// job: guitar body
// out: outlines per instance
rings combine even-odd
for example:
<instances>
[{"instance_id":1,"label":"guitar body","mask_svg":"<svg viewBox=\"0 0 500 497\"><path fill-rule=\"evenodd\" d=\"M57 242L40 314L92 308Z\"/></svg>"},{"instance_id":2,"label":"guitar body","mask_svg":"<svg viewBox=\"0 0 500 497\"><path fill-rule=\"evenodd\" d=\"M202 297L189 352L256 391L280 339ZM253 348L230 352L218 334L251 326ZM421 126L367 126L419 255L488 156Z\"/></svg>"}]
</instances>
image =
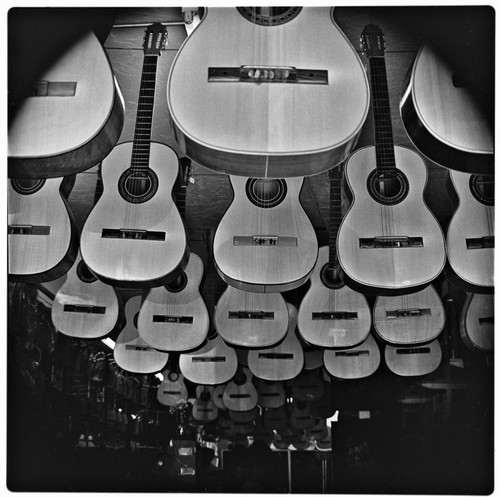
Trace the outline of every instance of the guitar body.
<instances>
[{"instance_id":1,"label":"guitar body","mask_svg":"<svg viewBox=\"0 0 500 497\"><path fill-rule=\"evenodd\" d=\"M297 430L306 430L314 426L314 418L311 412L310 406L308 402L304 400L298 400L294 399L290 416L290 423L291 427Z\"/></svg>"},{"instance_id":2,"label":"guitar body","mask_svg":"<svg viewBox=\"0 0 500 497\"><path fill-rule=\"evenodd\" d=\"M172 65L167 90L167 99L178 142L187 155L204 166L225 173L245 176L278 178L309 175L324 171L343 160L355 144L367 115L369 103L369 90L365 71L354 49L334 21L332 8L283 8L286 12L280 18L270 18L269 23L261 17L246 18L245 13L254 8L243 8L243 15L235 8L208 8L200 24L180 49ZM259 79L258 75L266 69L276 76L275 81ZM254 77L245 67L261 69ZM322 72L319 82L311 72ZM218 33L216 47L212 44L214 33ZM300 71L304 69L309 69L302 81ZM243 80L239 70L243 65Z\"/></svg>"},{"instance_id":3,"label":"guitar body","mask_svg":"<svg viewBox=\"0 0 500 497\"><path fill-rule=\"evenodd\" d=\"M258 393L258 405L263 408L269 409L270 408L276 408L282 406L286 400L286 393L282 382L263 380L256 377L254 382Z\"/></svg>"},{"instance_id":4,"label":"guitar body","mask_svg":"<svg viewBox=\"0 0 500 497\"><path fill-rule=\"evenodd\" d=\"M375 200L376 192L368 187L376 173L375 147L370 146L357 150L348 160L346 166L346 177L353 196L353 201L341 224L338 235L339 261L343 271L343 278L349 286L360 291L382 295L404 294L418 291L426 286L440 274L444 266L446 258L444 238L442 231L436 219L424 202L423 195L427 179L427 171L425 163L417 153L409 149L397 146L394 149L398 178L398 200L388 203Z\"/></svg>"},{"instance_id":5,"label":"guitar body","mask_svg":"<svg viewBox=\"0 0 500 497\"><path fill-rule=\"evenodd\" d=\"M274 430L282 430L286 428L289 422L289 417L284 404L282 406L275 408L266 409L262 417L263 424L266 428Z\"/></svg>"},{"instance_id":6,"label":"guitar body","mask_svg":"<svg viewBox=\"0 0 500 497\"><path fill-rule=\"evenodd\" d=\"M494 287L494 228L495 224L494 209L494 177L479 176L450 170L448 183L450 195L455 205L455 211L449 224L446 239L448 260L445 269L446 275L455 285L464 290L475 293L493 293Z\"/></svg>"},{"instance_id":7,"label":"guitar body","mask_svg":"<svg viewBox=\"0 0 500 497\"><path fill-rule=\"evenodd\" d=\"M178 276L185 267L189 255L184 224L172 198L172 189L179 173L179 166L177 156L171 148L159 143L151 143L149 169L157 179L156 187L150 185L154 195L146 201L135 203L124 198L132 194L133 183L127 188L127 184L121 184L130 172L130 167L133 144L128 142L117 145L101 164L103 193L91 211L83 227L81 237L81 251L83 259L95 274L104 282L124 287L155 287L170 282Z\"/></svg>"},{"instance_id":8,"label":"guitar body","mask_svg":"<svg viewBox=\"0 0 500 497\"><path fill-rule=\"evenodd\" d=\"M468 294L462 310L460 324L460 334L465 344L471 349L475 351L490 352L494 351L494 295L478 294Z\"/></svg>"},{"instance_id":9,"label":"guitar body","mask_svg":"<svg viewBox=\"0 0 500 497\"><path fill-rule=\"evenodd\" d=\"M159 385L157 391L157 400L161 405L173 407L181 403L187 402L188 398L188 391L183 376L180 372L167 369L163 371L164 379Z\"/></svg>"},{"instance_id":10,"label":"guitar body","mask_svg":"<svg viewBox=\"0 0 500 497\"><path fill-rule=\"evenodd\" d=\"M325 391L325 386L323 381L316 372L303 370L298 376L291 380L292 386L292 395L294 400L311 401L315 401L322 397Z\"/></svg>"},{"instance_id":11,"label":"guitar body","mask_svg":"<svg viewBox=\"0 0 500 497\"><path fill-rule=\"evenodd\" d=\"M445 325L445 313L443 304L433 285L429 285L421 291L406 295L388 297L380 296L376 298L373 311L374 328L378 335L386 342L393 345L414 345L431 341L438 337Z\"/></svg>"},{"instance_id":12,"label":"guitar body","mask_svg":"<svg viewBox=\"0 0 500 497\"><path fill-rule=\"evenodd\" d=\"M222 384L219 384L215 386L213 397L214 404L220 409L218 410L226 411L227 409L228 408L224 405L223 398L224 391L227 385L226 383Z\"/></svg>"},{"instance_id":13,"label":"guitar body","mask_svg":"<svg viewBox=\"0 0 500 497\"><path fill-rule=\"evenodd\" d=\"M285 301L280 293L258 293L244 291L229 285L219 299L215 311L215 326L220 336L229 344L245 347L261 347L272 346L278 342L285 336L288 326L288 310Z\"/></svg>"},{"instance_id":14,"label":"guitar body","mask_svg":"<svg viewBox=\"0 0 500 497\"><path fill-rule=\"evenodd\" d=\"M74 176L34 180L26 180L13 178L8 180L7 187L8 215L8 266L9 278L15 281L45 282L61 277L69 270L76 258L78 250L78 243L74 221L66 200L74 184Z\"/></svg>"},{"instance_id":15,"label":"guitar body","mask_svg":"<svg viewBox=\"0 0 500 497\"><path fill-rule=\"evenodd\" d=\"M388 367L392 372L398 375L407 377L412 376L420 376L428 374L434 371L439 367L442 357L442 351L439 341L436 339L424 345L419 345L408 347L398 347L390 345L386 345L385 350L385 360Z\"/></svg>"},{"instance_id":16,"label":"guitar body","mask_svg":"<svg viewBox=\"0 0 500 497\"><path fill-rule=\"evenodd\" d=\"M381 360L379 348L371 333L363 343L348 349L325 349L323 358L325 369L334 377L341 379L356 379L368 377L374 373L378 368Z\"/></svg>"},{"instance_id":17,"label":"guitar body","mask_svg":"<svg viewBox=\"0 0 500 497\"><path fill-rule=\"evenodd\" d=\"M192 408L192 412L193 418L202 423L207 423L216 419L218 415L218 409L213 400L214 386L198 385L196 388L196 398Z\"/></svg>"},{"instance_id":18,"label":"guitar body","mask_svg":"<svg viewBox=\"0 0 500 497\"><path fill-rule=\"evenodd\" d=\"M494 160L493 149L494 139L493 124L485 113L472 93L468 88L454 82L455 70L428 44L422 46L415 59L400 105L401 116L409 137L423 154L444 167L472 174L494 174Z\"/></svg>"},{"instance_id":19,"label":"guitar body","mask_svg":"<svg viewBox=\"0 0 500 497\"><path fill-rule=\"evenodd\" d=\"M372 319L370 307L365 297L342 283L334 288L324 279L323 274L328 263L329 246L324 246L319 249L318 259L310 279L311 285L300 304L298 312L298 329L300 334L308 343L321 347L348 347L357 345L366 339L370 331Z\"/></svg>"},{"instance_id":20,"label":"guitar body","mask_svg":"<svg viewBox=\"0 0 500 497\"><path fill-rule=\"evenodd\" d=\"M214 238L214 256L217 269L222 279L230 285L245 291L269 293L291 290L303 284L313 270L318 251L317 238L312 224L299 201L299 195L303 184L304 178L278 179L270 180L230 176L230 180L234 193L233 201L218 226Z\"/></svg>"},{"instance_id":21,"label":"guitar body","mask_svg":"<svg viewBox=\"0 0 500 497\"><path fill-rule=\"evenodd\" d=\"M80 37L70 46L56 54L52 64L45 68L35 82L26 82L33 86L33 94L27 95L15 107L8 129L8 168L10 177L25 178L49 178L76 174L97 164L109 153L116 143L122 130L124 119L124 102L105 51L94 33L89 31Z\"/></svg>"},{"instance_id":22,"label":"guitar body","mask_svg":"<svg viewBox=\"0 0 500 497\"><path fill-rule=\"evenodd\" d=\"M100 338L110 333L117 325L122 310L120 301L114 288L98 280L88 269L83 262L79 254L74 264L68 272L66 280L57 292L54 299L51 311L52 322L57 330L65 335L77 338Z\"/></svg>"},{"instance_id":23,"label":"guitar body","mask_svg":"<svg viewBox=\"0 0 500 497\"><path fill-rule=\"evenodd\" d=\"M199 287L203 274L203 263L199 256L192 253L181 279L180 287L163 286L151 289L142 304L138 319L138 326L139 332L144 341L156 349L170 351L183 351L193 349L201 345L207 336L209 328L209 316L208 311L199 291Z\"/></svg>"},{"instance_id":24,"label":"guitar body","mask_svg":"<svg viewBox=\"0 0 500 497\"><path fill-rule=\"evenodd\" d=\"M125 312L126 324L117 337L113 351L113 356L115 361L118 366L128 372L146 374L155 373L164 369L168 361L169 354L165 352L153 349L141 339L137 330L137 317L140 309L141 301L141 296L133 296L125 303Z\"/></svg>"},{"instance_id":25,"label":"guitar body","mask_svg":"<svg viewBox=\"0 0 500 497\"><path fill-rule=\"evenodd\" d=\"M227 385L223 393L223 402L227 409L231 411L249 411L257 405L258 396L257 391L252 382L253 375L251 373L247 368L241 368Z\"/></svg>"}]
</instances>

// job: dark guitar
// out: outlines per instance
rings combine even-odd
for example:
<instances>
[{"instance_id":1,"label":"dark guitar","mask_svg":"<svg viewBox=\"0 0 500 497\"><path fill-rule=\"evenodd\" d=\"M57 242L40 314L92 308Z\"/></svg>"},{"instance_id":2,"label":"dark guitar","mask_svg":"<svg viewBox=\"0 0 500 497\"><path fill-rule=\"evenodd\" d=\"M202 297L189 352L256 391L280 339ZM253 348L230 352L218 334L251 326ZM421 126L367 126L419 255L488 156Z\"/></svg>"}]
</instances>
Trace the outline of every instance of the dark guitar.
<instances>
[{"instance_id":1,"label":"dark guitar","mask_svg":"<svg viewBox=\"0 0 500 497\"><path fill-rule=\"evenodd\" d=\"M259 378L255 378L254 382L258 395L258 405L265 409L281 407L286 401L286 395L283 383L284 382L264 380Z\"/></svg>"},{"instance_id":2,"label":"dark guitar","mask_svg":"<svg viewBox=\"0 0 500 497\"><path fill-rule=\"evenodd\" d=\"M465 344L473 351L486 352L492 352L494 348L494 295L468 293L464 304L462 308L460 319L460 334Z\"/></svg>"},{"instance_id":3,"label":"dark guitar","mask_svg":"<svg viewBox=\"0 0 500 497\"><path fill-rule=\"evenodd\" d=\"M213 400L214 387L207 385L198 385L196 388L196 398L192 407L192 414L194 419L202 423L207 423L217 419L218 413L218 409Z\"/></svg>"},{"instance_id":4,"label":"dark guitar","mask_svg":"<svg viewBox=\"0 0 500 497\"><path fill-rule=\"evenodd\" d=\"M231 381L229 381L223 393L223 402L227 409L234 411L248 411L252 409L257 405L258 397L257 391L252 381L253 377L252 373L247 369L240 366Z\"/></svg>"},{"instance_id":5,"label":"dark guitar","mask_svg":"<svg viewBox=\"0 0 500 497\"><path fill-rule=\"evenodd\" d=\"M339 261L346 284L365 293L380 295L405 294L421 290L440 274L444 266L446 258L444 236L436 219L424 202L423 194L427 179L426 163L415 151L394 145L384 53L383 34L377 26L367 25L362 34L363 49L368 57L372 89L375 132L375 145L359 149L348 158L345 169L346 179L351 191L353 201L340 226L338 237Z\"/></svg>"}]
</instances>

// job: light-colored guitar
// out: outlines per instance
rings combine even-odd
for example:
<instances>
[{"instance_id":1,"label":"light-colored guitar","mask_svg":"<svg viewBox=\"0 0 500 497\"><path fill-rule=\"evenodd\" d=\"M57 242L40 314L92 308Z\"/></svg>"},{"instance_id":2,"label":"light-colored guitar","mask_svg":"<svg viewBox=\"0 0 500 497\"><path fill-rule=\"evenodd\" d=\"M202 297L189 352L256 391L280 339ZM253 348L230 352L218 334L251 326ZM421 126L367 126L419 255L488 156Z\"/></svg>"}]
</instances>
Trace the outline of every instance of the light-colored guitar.
<instances>
[{"instance_id":1,"label":"light-colored guitar","mask_svg":"<svg viewBox=\"0 0 500 497\"><path fill-rule=\"evenodd\" d=\"M229 176L234 193L234 198L217 228L214 239L214 256L219 274L228 284L247 291L269 293L291 290L304 283L312 271L317 258L318 246L315 231L299 200L299 195L305 178L273 179L247 178L239 176Z\"/></svg>"},{"instance_id":2,"label":"light-colored guitar","mask_svg":"<svg viewBox=\"0 0 500 497\"><path fill-rule=\"evenodd\" d=\"M462 308L460 323L460 334L465 344L471 349L475 351L490 352L494 351L494 295L488 294L476 294L468 293L466 300Z\"/></svg>"},{"instance_id":3,"label":"light-colored guitar","mask_svg":"<svg viewBox=\"0 0 500 497\"><path fill-rule=\"evenodd\" d=\"M170 358L170 363L162 372L163 376L163 380L158 386L156 394L157 399L160 404L163 405L172 407L187 402L189 396L187 387L185 383L184 378L179 369L178 362L178 357L171 353Z\"/></svg>"},{"instance_id":4,"label":"light-colored guitar","mask_svg":"<svg viewBox=\"0 0 500 497\"><path fill-rule=\"evenodd\" d=\"M429 285L421 291L405 295L393 296L378 296L375 301L373 312L373 322L375 331L386 342L393 345L414 345L428 342L437 338L444 328L445 324L445 313L443 304L433 285Z\"/></svg>"},{"instance_id":5,"label":"light-colored guitar","mask_svg":"<svg viewBox=\"0 0 500 497\"><path fill-rule=\"evenodd\" d=\"M449 193L455 205L455 210L448 227L446 239L448 260L445 269L446 275L456 286L470 292L477 293L493 293L494 287L494 230L495 226L494 203L494 176L473 175L457 171L450 171L447 184Z\"/></svg>"},{"instance_id":6,"label":"light-colored guitar","mask_svg":"<svg viewBox=\"0 0 500 497\"><path fill-rule=\"evenodd\" d=\"M284 382L263 380L259 378L255 378L254 383L256 387L258 395L258 405L264 408L276 408L282 406L286 401L286 395L283 383Z\"/></svg>"},{"instance_id":7,"label":"light-colored guitar","mask_svg":"<svg viewBox=\"0 0 500 497\"><path fill-rule=\"evenodd\" d=\"M440 274L445 264L446 257L444 236L436 219L425 203L423 197L427 174L425 162L415 151L393 144L392 128L385 63L383 35L378 27L370 25L364 29L362 41L369 60L373 94L376 145L359 149L347 160L345 173L348 184L352 192L353 201L341 224L338 235L339 260L346 284L364 293L383 295L405 294L421 290Z\"/></svg>"},{"instance_id":8,"label":"light-colored guitar","mask_svg":"<svg viewBox=\"0 0 500 497\"><path fill-rule=\"evenodd\" d=\"M441 345L437 339L425 344L406 347L386 345L384 353L385 361L390 371L399 376L422 376L433 372L440 366L442 357Z\"/></svg>"},{"instance_id":9,"label":"light-colored guitar","mask_svg":"<svg viewBox=\"0 0 500 497\"><path fill-rule=\"evenodd\" d=\"M76 258L78 250L78 240L72 214L66 200L74 184L74 175L61 178L53 178L33 180L10 178L7 183L8 221L8 271L10 279L21 281L46 282L61 277L69 270Z\"/></svg>"},{"instance_id":10,"label":"light-colored guitar","mask_svg":"<svg viewBox=\"0 0 500 497\"><path fill-rule=\"evenodd\" d=\"M206 167L230 174L258 177L278 178L309 175L324 171L341 162L354 146L367 115L369 104L369 90L365 72L355 50L333 20L333 10L328 7L291 7L275 8L243 7L239 8L208 8L200 24L182 45L172 65L167 90L167 100L180 146L186 154ZM218 39L214 45L214 32Z\"/></svg>"},{"instance_id":11,"label":"light-colored guitar","mask_svg":"<svg viewBox=\"0 0 500 497\"><path fill-rule=\"evenodd\" d=\"M146 31L144 47L144 58L134 139L133 143L121 143L102 161L101 170L104 189L103 194L90 213L83 227L81 237L81 251L83 259L91 269L102 281L124 287L155 287L172 281L180 275L187 262L189 254L184 224L172 197L172 190L179 174L179 163L176 153L167 145L151 142L155 79L158 58L164 47L166 38L165 25L153 24Z\"/></svg>"}]
</instances>

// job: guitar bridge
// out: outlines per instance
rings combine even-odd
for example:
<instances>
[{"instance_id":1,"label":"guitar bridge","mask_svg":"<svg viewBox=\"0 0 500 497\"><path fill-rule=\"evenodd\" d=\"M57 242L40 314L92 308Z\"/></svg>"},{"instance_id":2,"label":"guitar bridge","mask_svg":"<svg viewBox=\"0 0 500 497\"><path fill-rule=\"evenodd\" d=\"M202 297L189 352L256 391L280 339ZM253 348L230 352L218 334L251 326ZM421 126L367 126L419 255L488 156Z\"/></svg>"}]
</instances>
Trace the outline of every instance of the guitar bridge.
<instances>
[{"instance_id":1,"label":"guitar bridge","mask_svg":"<svg viewBox=\"0 0 500 497\"><path fill-rule=\"evenodd\" d=\"M339 351L335 352L335 356L338 357L356 357L364 355L369 355L369 351L367 350L362 350L358 351Z\"/></svg>"},{"instance_id":2,"label":"guitar bridge","mask_svg":"<svg viewBox=\"0 0 500 497\"><path fill-rule=\"evenodd\" d=\"M164 241L166 236L165 232L159 231L152 231L136 229L117 229L103 228L101 233L102 238L110 238L132 240L162 241Z\"/></svg>"},{"instance_id":3,"label":"guitar bridge","mask_svg":"<svg viewBox=\"0 0 500 497\"><path fill-rule=\"evenodd\" d=\"M485 237L473 238L466 238L466 246L468 250L475 249L494 248L494 236L483 236Z\"/></svg>"},{"instance_id":4,"label":"guitar bridge","mask_svg":"<svg viewBox=\"0 0 500 497\"><path fill-rule=\"evenodd\" d=\"M274 312L270 311L245 311L239 310L241 311L228 311L228 319L253 319L270 320L274 320Z\"/></svg>"},{"instance_id":5,"label":"guitar bridge","mask_svg":"<svg viewBox=\"0 0 500 497\"><path fill-rule=\"evenodd\" d=\"M270 235L256 235L252 236L233 236L233 246L255 246L278 247L276 246L285 247L292 247L297 246L297 238L295 237L278 236Z\"/></svg>"},{"instance_id":6,"label":"guitar bridge","mask_svg":"<svg viewBox=\"0 0 500 497\"><path fill-rule=\"evenodd\" d=\"M8 225L8 234L11 235L50 235L50 226L45 226L41 225L37 226L31 225Z\"/></svg>"},{"instance_id":7,"label":"guitar bridge","mask_svg":"<svg viewBox=\"0 0 500 497\"><path fill-rule=\"evenodd\" d=\"M63 311L66 312L82 313L89 314L105 314L106 310L106 306L83 305L64 304Z\"/></svg>"},{"instance_id":8,"label":"guitar bridge","mask_svg":"<svg viewBox=\"0 0 500 497\"><path fill-rule=\"evenodd\" d=\"M431 315L431 309L427 308L415 308L411 309L401 309L390 311L386 311L386 319L390 320L391 319L419 317L426 315Z\"/></svg>"},{"instance_id":9,"label":"guitar bridge","mask_svg":"<svg viewBox=\"0 0 500 497\"><path fill-rule=\"evenodd\" d=\"M374 249L383 248L381 249L390 248L392 249L397 248L418 248L423 247L423 237L394 236L379 236L381 237L367 238L359 238L359 249Z\"/></svg>"},{"instance_id":10,"label":"guitar bridge","mask_svg":"<svg viewBox=\"0 0 500 497\"><path fill-rule=\"evenodd\" d=\"M192 324L193 322L193 317L191 316L183 316L161 315L153 315L153 317L152 321L155 322L164 323L187 324Z\"/></svg>"},{"instance_id":11,"label":"guitar bridge","mask_svg":"<svg viewBox=\"0 0 500 497\"><path fill-rule=\"evenodd\" d=\"M259 83L312 84L328 85L328 71L316 69L300 69L290 66L253 66L246 65L238 67L208 67L208 82Z\"/></svg>"},{"instance_id":12,"label":"guitar bridge","mask_svg":"<svg viewBox=\"0 0 500 497\"><path fill-rule=\"evenodd\" d=\"M358 313L356 312L341 311L333 312L326 311L324 312L312 312L312 320L358 320Z\"/></svg>"}]
</instances>

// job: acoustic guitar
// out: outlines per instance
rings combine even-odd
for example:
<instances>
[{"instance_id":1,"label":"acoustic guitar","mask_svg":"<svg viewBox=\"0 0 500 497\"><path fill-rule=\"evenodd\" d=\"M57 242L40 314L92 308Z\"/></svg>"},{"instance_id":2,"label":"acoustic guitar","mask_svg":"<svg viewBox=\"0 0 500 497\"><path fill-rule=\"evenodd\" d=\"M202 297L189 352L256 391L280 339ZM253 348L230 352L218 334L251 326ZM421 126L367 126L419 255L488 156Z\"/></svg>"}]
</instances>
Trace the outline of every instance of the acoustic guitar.
<instances>
[{"instance_id":1,"label":"acoustic guitar","mask_svg":"<svg viewBox=\"0 0 500 497\"><path fill-rule=\"evenodd\" d=\"M373 320L374 328L380 338L391 345L415 345L431 341L438 337L445 325L445 313L443 304L432 283L422 290L411 294L395 296L378 296L375 301L373 311Z\"/></svg>"},{"instance_id":2,"label":"acoustic guitar","mask_svg":"<svg viewBox=\"0 0 500 497\"><path fill-rule=\"evenodd\" d=\"M225 213L217 228L214 239L214 256L218 271L223 280L230 285L245 291L268 293L287 291L302 285L308 278L314 267L318 253L317 238L313 227L299 200L304 178L272 179L247 178L239 176L229 176L234 195L233 201Z\"/></svg>"},{"instance_id":3,"label":"acoustic guitar","mask_svg":"<svg viewBox=\"0 0 500 497\"><path fill-rule=\"evenodd\" d=\"M257 177L278 178L310 175L324 171L343 160L354 147L368 112L369 90L365 72L357 54L334 20L333 9L326 7L241 7L237 8L208 8L196 29L185 41L173 62L167 88L167 99L177 139L183 151L194 160L209 168L229 174ZM216 46L213 33L218 33Z\"/></svg>"},{"instance_id":4,"label":"acoustic guitar","mask_svg":"<svg viewBox=\"0 0 500 497\"><path fill-rule=\"evenodd\" d=\"M325 391L325 385L323 379L319 376L318 371L311 371L303 370L300 374L291 380L292 396L294 400L313 401L320 399Z\"/></svg>"},{"instance_id":5,"label":"acoustic guitar","mask_svg":"<svg viewBox=\"0 0 500 497\"><path fill-rule=\"evenodd\" d=\"M289 422L289 417L285 404L276 408L270 408L265 410L262 419L264 426L269 429L276 430L283 430L288 426Z\"/></svg>"},{"instance_id":6,"label":"acoustic guitar","mask_svg":"<svg viewBox=\"0 0 500 497\"><path fill-rule=\"evenodd\" d=\"M270 408L276 408L282 406L286 401L286 393L282 382L265 380L258 378L254 378L254 384L257 390L258 396L258 405L263 408L269 409Z\"/></svg>"},{"instance_id":7,"label":"acoustic guitar","mask_svg":"<svg viewBox=\"0 0 500 497\"><path fill-rule=\"evenodd\" d=\"M344 284L340 271L337 253L337 237L340 224L342 220L341 201L341 193L343 173L343 165L330 170L330 192L329 245L319 249L318 259L310 279L311 285L300 303L298 313L298 329L301 336L310 344L322 347L348 347L357 345L366 339L369 334L372 320L370 307L365 297Z\"/></svg>"},{"instance_id":8,"label":"acoustic guitar","mask_svg":"<svg viewBox=\"0 0 500 497\"><path fill-rule=\"evenodd\" d=\"M314 426L314 417L311 411L310 405L308 401L302 400L294 399L292 405L290 416L290 426L297 430L306 430Z\"/></svg>"},{"instance_id":9,"label":"acoustic guitar","mask_svg":"<svg viewBox=\"0 0 500 497\"><path fill-rule=\"evenodd\" d=\"M209 385L198 385L196 388L196 398L192 407L192 414L194 419L202 423L207 423L217 419L218 413L218 409L213 400L214 387Z\"/></svg>"},{"instance_id":10,"label":"acoustic guitar","mask_svg":"<svg viewBox=\"0 0 500 497\"><path fill-rule=\"evenodd\" d=\"M166 368L162 371L163 377L162 382L158 385L157 392L157 399L160 404L172 407L187 402L188 398L188 390L183 376L179 369L178 360L178 356L175 354L170 354L169 361Z\"/></svg>"},{"instance_id":11,"label":"acoustic guitar","mask_svg":"<svg viewBox=\"0 0 500 497\"><path fill-rule=\"evenodd\" d=\"M223 397L224 391L227 385L227 383L222 383L224 384L219 384L215 386L213 397L213 400L215 404L219 409L219 411L226 411L227 409L223 401Z\"/></svg>"},{"instance_id":12,"label":"acoustic guitar","mask_svg":"<svg viewBox=\"0 0 500 497\"><path fill-rule=\"evenodd\" d=\"M78 173L95 165L105 158L115 145L122 130L124 119L124 102L105 51L93 31L85 31L68 38L62 36L60 41L45 44L43 40L32 40L33 44L51 47L52 54L37 54L48 63L33 78L21 85L24 91L20 92L18 88L12 88L8 95L18 95L10 104L11 114L8 127L8 173L11 178L35 179L60 177ZM54 25L49 36L54 36ZM36 48L44 53L45 48Z\"/></svg>"},{"instance_id":13,"label":"acoustic guitar","mask_svg":"<svg viewBox=\"0 0 500 497\"><path fill-rule=\"evenodd\" d=\"M141 296L137 295L129 298L125 305L125 316L126 322L124 327L117 337L113 351L113 356L116 363L119 367L128 372L145 374L158 372L164 369L168 361L169 355L167 352L159 351L152 348L140 337L137 328L137 323L138 315L141 305Z\"/></svg>"},{"instance_id":14,"label":"acoustic guitar","mask_svg":"<svg viewBox=\"0 0 500 497\"><path fill-rule=\"evenodd\" d=\"M453 171L449 171L446 183L450 197L455 208L453 215L449 224L446 237L447 255L447 263L445 267L445 273L448 279L456 286L466 291L474 293L493 293L494 287L494 230L495 226L494 205L494 177Z\"/></svg>"},{"instance_id":15,"label":"acoustic guitar","mask_svg":"<svg viewBox=\"0 0 500 497\"><path fill-rule=\"evenodd\" d=\"M384 355L386 364L391 372L397 375L406 377L421 376L431 373L437 369L441 365L442 353L441 346L439 340L435 339L428 343L423 345L414 345L406 347L400 346L386 345Z\"/></svg>"},{"instance_id":16,"label":"acoustic guitar","mask_svg":"<svg viewBox=\"0 0 500 497\"><path fill-rule=\"evenodd\" d=\"M257 391L252 381L253 377L252 373L246 368L239 366L235 376L228 383L223 393L223 402L227 409L234 411L248 411L252 409L257 405L258 397Z\"/></svg>"},{"instance_id":17,"label":"acoustic guitar","mask_svg":"<svg viewBox=\"0 0 500 497\"><path fill-rule=\"evenodd\" d=\"M168 146L151 141L155 89L158 58L165 47L166 37L166 27L160 24L153 24L148 27L145 35L144 56L134 137L134 141L118 144L102 162L101 169L104 191L101 197L90 213L82 229L81 242L81 251L83 259L95 274L104 282L124 287L157 287L175 280L186 266L189 254L185 227L172 197L172 190L179 174L179 163L176 153Z\"/></svg>"},{"instance_id":18,"label":"acoustic guitar","mask_svg":"<svg viewBox=\"0 0 500 497\"><path fill-rule=\"evenodd\" d=\"M473 351L490 352L494 351L494 295L488 294L478 294L468 293L464 304L462 308L460 322L460 334L465 344Z\"/></svg>"},{"instance_id":19,"label":"acoustic guitar","mask_svg":"<svg viewBox=\"0 0 500 497\"><path fill-rule=\"evenodd\" d=\"M13 281L42 282L54 280L66 274L76 259L78 251L78 242L76 226L67 199L75 182L75 175L62 178L33 179L24 179L10 178L7 183L7 206L8 228L7 245L9 278Z\"/></svg>"},{"instance_id":20,"label":"acoustic guitar","mask_svg":"<svg viewBox=\"0 0 500 497\"><path fill-rule=\"evenodd\" d=\"M346 284L362 292L382 295L405 294L421 290L440 274L444 266L446 258L444 237L437 220L424 202L423 194L427 179L426 163L415 151L394 145L384 53L385 49L382 31L377 26L369 25L364 28L362 38L363 48L368 57L373 95L373 109L375 128L375 145L359 149L348 158L345 171L347 183L352 191L353 201L341 224L338 235L339 260Z\"/></svg>"},{"instance_id":21,"label":"acoustic guitar","mask_svg":"<svg viewBox=\"0 0 500 497\"><path fill-rule=\"evenodd\" d=\"M406 82L400 105L401 116L408 135L420 152L433 161L447 168L473 174L493 175L494 171L494 132L493 123L474 92L470 83L478 76L473 70L468 75L466 58L463 68L457 68L440 52L439 48L425 42L418 52ZM458 57L462 63L464 59L457 44ZM465 41L472 47L476 46L473 39ZM466 34L466 30L463 30L459 38Z\"/></svg>"}]
</instances>

